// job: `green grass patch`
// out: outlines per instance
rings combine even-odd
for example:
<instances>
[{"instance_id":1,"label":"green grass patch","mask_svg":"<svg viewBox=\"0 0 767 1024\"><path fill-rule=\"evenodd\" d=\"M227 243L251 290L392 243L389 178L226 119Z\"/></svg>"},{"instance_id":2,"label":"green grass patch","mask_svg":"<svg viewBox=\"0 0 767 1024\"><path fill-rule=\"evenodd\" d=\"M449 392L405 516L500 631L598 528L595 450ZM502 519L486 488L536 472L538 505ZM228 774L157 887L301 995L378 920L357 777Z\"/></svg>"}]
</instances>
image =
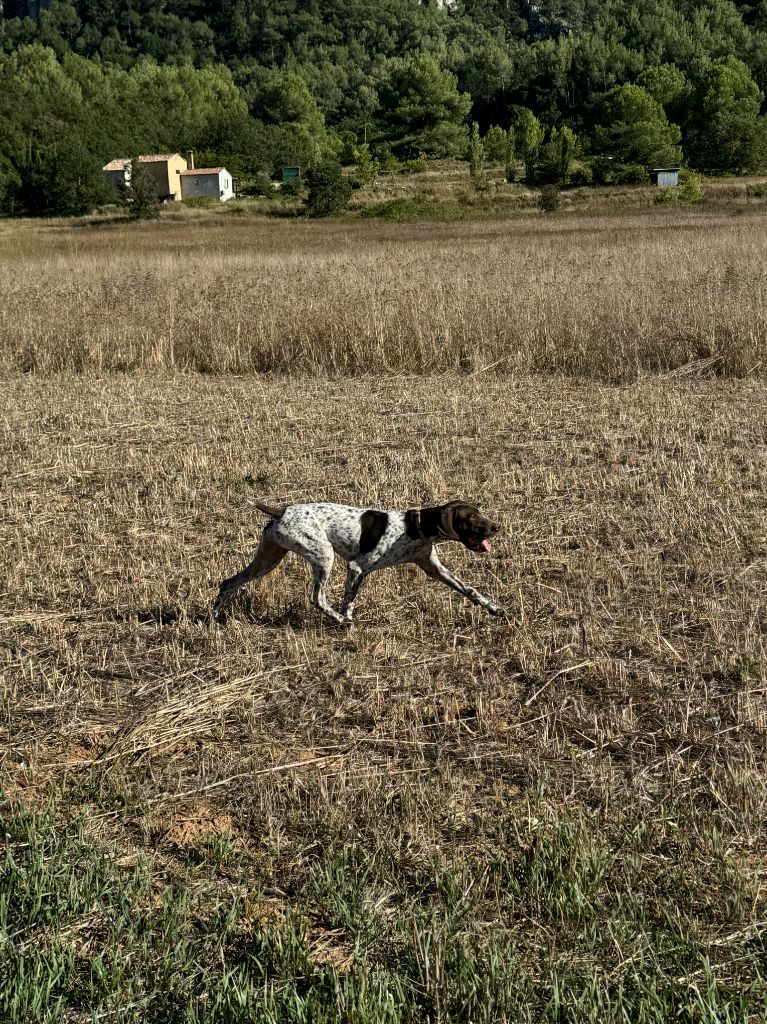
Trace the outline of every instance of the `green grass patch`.
<instances>
[{"instance_id":1,"label":"green grass patch","mask_svg":"<svg viewBox=\"0 0 767 1024\"><path fill-rule=\"evenodd\" d=\"M414 197L412 198L400 198L382 201L359 209L356 215L363 219L375 219L395 223L402 223L420 220L451 221L471 219L477 215L473 208L451 201Z\"/></svg>"},{"instance_id":2,"label":"green grass patch","mask_svg":"<svg viewBox=\"0 0 767 1024\"><path fill-rule=\"evenodd\" d=\"M230 845L171 881L150 859L124 860L86 838L87 821L60 824L53 804L37 812L5 801L0 810L6 847L0 886L0 1019L9 1024L98 1020L165 1022L379 1022L612 1021L746 1022L763 1018L765 947L758 929L747 927L755 892L752 878L737 866L713 815L698 832L677 833L672 825L684 808L669 805L660 819L643 810L610 829L584 813L554 813L539 805L523 816L505 812L483 822L484 851L451 858L436 850L415 859L405 843L416 808L403 809L377 798L355 819L355 839L344 820L303 822L322 841L309 846L291 878L292 898L265 917L261 892L255 884L224 885L216 872L232 862ZM239 883L248 882L247 864L239 864Z\"/></svg>"}]
</instances>

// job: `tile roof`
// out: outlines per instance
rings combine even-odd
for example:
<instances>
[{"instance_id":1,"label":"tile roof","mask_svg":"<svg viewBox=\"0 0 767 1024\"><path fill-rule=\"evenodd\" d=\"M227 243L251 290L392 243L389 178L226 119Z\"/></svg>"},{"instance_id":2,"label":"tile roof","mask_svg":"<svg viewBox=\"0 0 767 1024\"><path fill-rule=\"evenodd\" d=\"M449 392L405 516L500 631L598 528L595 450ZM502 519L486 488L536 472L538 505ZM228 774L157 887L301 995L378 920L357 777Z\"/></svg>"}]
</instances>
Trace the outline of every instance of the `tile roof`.
<instances>
[{"instance_id":1,"label":"tile roof","mask_svg":"<svg viewBox=\"0 0 767 1024\"><path fill-rule=\"evenodd\" d=\"M155 154L141 155L137 158L140 163L163 162L179 156L181 155L177 153L168 153L164 154Z\"/></svg>"},{"instance_id":2,"label":"tile roof","mask_svg":"<svg viewBox=\"0 0 767 1024\"><path fill-rule=\"evenodd\" d=\"M217 174L226 169L222 167L216 167L214 168L191 168L180 172L182 176L185 175L194 175Z\"/></svg>"},{"instance_id":3,"label":"tile roof","mask_svg":"<svg viewBox=\"0 0 767 1024\"><path fill-rule=\"evenodd\" d=\"M177 153L171 153L169 154L149 154L141 155L136 158L139 163L147 163L164 162L181 155ZM111 161L102 168L105 171L117 171L126 169L131 163L133 158L118 158Z\"/></svg>"},{"instance_id":4,"label":"tile roof","mask_svg":"<svg viewBox=\"0 0 767 1024\"><path fill-rule=\"evenodd\" d=\"M123 170L131 164L131 158L117 158L104 165L103 170L106 171L118 171Z\"/></svg>"}]
</instances>

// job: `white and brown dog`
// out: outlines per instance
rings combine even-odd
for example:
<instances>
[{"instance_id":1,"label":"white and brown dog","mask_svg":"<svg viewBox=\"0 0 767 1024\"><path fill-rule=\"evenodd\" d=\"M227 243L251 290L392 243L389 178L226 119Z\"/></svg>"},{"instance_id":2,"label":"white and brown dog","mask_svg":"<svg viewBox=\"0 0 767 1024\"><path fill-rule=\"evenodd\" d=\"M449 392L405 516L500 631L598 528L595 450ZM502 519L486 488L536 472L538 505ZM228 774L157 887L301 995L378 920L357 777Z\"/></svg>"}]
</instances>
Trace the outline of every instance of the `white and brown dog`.
<instances>
[{"instance_id":1,"label":"white and brown dog","mask_svg":"<svg viewBox=\"0 0 767 1024\"><path fill-rule=\"evenodd\" d=\"M490 550L488 539L499 531L501 525L484 517L475 506L456 499L443 505L405 512L358 508L330 503L294 504L277 508L255 503L270 519L262 534L256 554L250 564L234 576L222 582L214 608L216 616L241 586L272 572L290 550L310 561L313 572L312 603L340 625L351 625L354 602L363 581L373 571L410 562L418 566L429 576L442 582L493 615L500 615L503 611L493 600L454 576L439 560L435 545L447 541L459 541L474 552ZM337 554L349 563L341 615L329 606L324 589Z\"/></svg>"}]
</instances>

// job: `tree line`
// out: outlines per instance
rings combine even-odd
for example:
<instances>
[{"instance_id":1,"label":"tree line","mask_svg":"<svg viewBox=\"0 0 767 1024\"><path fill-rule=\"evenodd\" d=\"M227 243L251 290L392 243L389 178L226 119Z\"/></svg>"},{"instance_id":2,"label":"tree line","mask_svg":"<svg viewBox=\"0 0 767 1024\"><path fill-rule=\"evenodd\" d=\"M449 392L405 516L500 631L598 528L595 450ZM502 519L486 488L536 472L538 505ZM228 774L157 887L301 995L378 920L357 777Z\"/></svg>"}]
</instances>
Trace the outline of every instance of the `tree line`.
<instances>
[{"instance_id":1,"label":"tree line","mask_svg":"<svg viewBox=\"0 0 767 1024\"><path fill-rule=\"evenodd\" d=\"M758 171L767 166L767 130L762 112L767 81L767 1L707 0L462 0L446 4L406 0L89 0L53 0L37 19L6 16L22 6L8 3L0 27L0 213L80 213L106 199L100 167L111 158L145 152L195 150L199 162L226 166L241 181L256 182L283 165L356 161L361 172L420 155L479 158L501 162L512 175L518 160L531 183L641 181L648 167L680 162L714 173Z\"/></svg>"}]
</instances>

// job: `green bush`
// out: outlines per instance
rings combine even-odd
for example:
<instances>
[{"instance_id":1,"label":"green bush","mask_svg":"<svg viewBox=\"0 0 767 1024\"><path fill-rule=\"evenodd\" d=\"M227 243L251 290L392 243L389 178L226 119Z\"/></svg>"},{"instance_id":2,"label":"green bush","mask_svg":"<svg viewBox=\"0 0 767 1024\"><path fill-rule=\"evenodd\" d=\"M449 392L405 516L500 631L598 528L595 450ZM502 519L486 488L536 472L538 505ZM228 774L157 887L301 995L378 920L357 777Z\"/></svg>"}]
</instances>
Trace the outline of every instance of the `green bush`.
<instances>
[{"instance_id":1,"label":"green bush","mask_svg":"<svg viewBox=\"0 0 767 1024\"><path fill-rule=\"evenodd\" d=\"M502 128L496 125L492 125L488 130L484 139L484 148L486 157L489 162L499 164L504 163L506 159L507 143L507 132Z\"/></svg>"},{"instance_id":2,"label":"green bush","mask_svg":"<svg viewBox=\"0 0 767 1024\"><path fill-rule=\"evenodd\" d=\"M308 173L306 179L308 190L306 209L309 216L314 218L327 217L341 212L347 205L353 190L353 185L342 173L340 164L327 162L315 165Z\"/></svg>"},{"instance_id":3,"label":"green bush","mask_svg":"<svg viewBox=\"0 0 767 1024\"><path fill-rule=\"evenodd\" d=\"M574 187L591 186L594 182L594 177L590 164L581 164L578 168L573 171L570 176L570 184Z\"/></svg>"},{"instance_id":4,"label":"green bush","mask_svg":"<svg viewBox=\"0 0 767 1024\"><path fill-rule=\"evenodd\" d=\"M473 216L472 210L461 208L468 204L468 200L453 202L440 201L421 196L416 196L411 198L401 198L389 200L365 207L359 211L359 217L365 219L379 219L394 223L402 223L420 220L445 221L465 220Z\"/></svg>"},{"instance_id":5,"label":"green bush","mask_svg":"<svg viewBox=\"0 0 767 1024\"><path fill-rule=\"evenodd\" d=\"M280 194L286 197L298 197L303 195L304 189L304 182L299 176L282 182L280 188Z\"/></svg>"},{"instance_id":6,"label":"green bush","mask_svg":"<svg viewBox=\"0 0 767 1024\"><path fill-rule=\"evenodd\" d=\"M504 173L505 179L508 183L512 183L515 179L516 175L516 138L514 129L510 127L506 133L504 157Z\"/></svg>"},{"instance_id":7,"label":"green bush","mask_svg":"<svg viewBox=\"0 0 767 1024\"><path fill-rule=\"evenodd\" d=\"M680 174L680 181L681 187L679 191L679 201L686 204L691 204L699 202L704 198L704 192L701 177L697 173L687 170L683 170Z\"/></svg>"},{"instance_id":8,"label":"green bush","mask_svg":"<svg viewBox=\"0 0 767 1024\"><path fill-rule=\"evenodd\" d=\"M393 175L398 172L401 168L400 162L392 152L390 147L386 144L379 144L374 147L374 157L378 160L381 174L386 175Z\"/></svg>"},{"instance_id":9,"label":"green bush","mask_svg":"<svg viewBox=\"0 0 767 1024\"><path fill-rule=\"evenodd\" d=\"M268 197L274 195L275 191L272 179L267 172L263 171L257 173L245 183L240 186L238 191L238 195L245 196L263 196Z\"/></svg>"},{"instance_id":10,"label":"green bush","mask_svg":"<svg viewBox=\"0 0 767 1024\"><path fill-rule=\"evenodd\" d=\"M486 154L484 144L480 137L478 124L474 122L471 127L468 151L467 156L471 181L474 188L481 192L487 188L487 180L484 169Z\"/></svg>"},{"instance_id":11,"label":"green bush","mask_svg":"<svg viewBox=\"0 0 767 1024\"><path fill-rule=\"evenodd\" d=\"M84 147L75 140L64 139L49 151L41 153L24 166L19 176L11 175L20 188L11 187L11 192L16 192L23 206L31 215L54 216L77 216L90 213L95 207L112 201L114 194L101 171L98 163ZM7 173L9 167L7 162L2 169Z\"/></svg>"},{"instance_id":12,"label":"green bush","mask_svg":"<svg viewBox=\"0 0 767 1024\"><path fill-rule=\"evenodd\" d=\"M371 153L370 148L367 144L354 148L354 160L357 178L362 187L370 185L376 180L380 173L380 163Z\"/></svg>"},{"instance_id":13,"label":"green bush","mask_svg":"<svg viewBox=\"0 0 767 1024\"><path fill-rule=\"evenodd\" d=\"M676 189L669 187L661 187L654 197L653 201L655 205L676 205L678 201L678 197Z\"/></svg>"},{"instance_id":14,"label":"green bush","mask_svg":"<svg viewBox=\"0 0 767 1024\"><path fill-rule=\"evenodd\" d=\"M529 162L527 178L530 184L539 186L552 185L566 186L570 181L572 162L579 145L578 138L568 126L557 128L551 128L545 142L541 145L536 155Z\"/></svg>"},{"instance_id":15,"label":"green bush","mask_svg":"<svg viewBox=\"0 0 767 1024\"><path fill-rule=\"evenodd\" d=\"M129 217L134 220L156 219L160 216L161 205L156 186L154 181L137 160L133 160L131 164L131 176L129 182L122 192L122 200L128 211Z\"/></svg>"},{"instance_id":16,"label":"green bush","mask_svg":"<svg viewBox=\"0 0 767 1024\"><path fill-rule=\"evenodd\" d=\"M597 158L592 161L592 172L594 185L646 185L649 181L648 171L644 165L638 164L619 163L603 158Z\"/></svg>"},{"instance_id":17,"label":"green bush","mask_svg":"<svg viewBox=\"0 0 767 1024\"><path fill-rule=\"evenodd\" d=\"M338 145L338 157L341 163L345 166L353 164L356 158L357 140L356 133L346 130L338 132L339 147Z\"/></svg>"},{"instance_id":18,"label":"green bush","mask_svg":"<svg viewBox=\"0 0 767 1024\"><path fill-rule=\"evenodd\" d=\"M560 207L560 190L558 186L554 184L550 184L542 186L538 199L538 206L543 212L548 213L556 212Z\"/></svg>"},{"instance_id":19,"label":"green bush","mask_svg":"<svg viewBox=\"0 0 767 1024\"><path fill-rule=\"evenodd\" d=\"M411 174L424 173L428 170L428 165L426 156L424 152L419 152L416 158L406 161L405 165L407 169Z\"/></svg>"},{"instance_id":20,"label":"green bush","mask_svg":"<svg viewBox=\"0 0 767 1024\"><path fill-rule=\"evenodd\" d=\"M619 185L644 185L648 184L649 178L648 172L645 166L640 164L620 164L615 167L614 174L613 183Z\"/></svg>"}]
</instances>

